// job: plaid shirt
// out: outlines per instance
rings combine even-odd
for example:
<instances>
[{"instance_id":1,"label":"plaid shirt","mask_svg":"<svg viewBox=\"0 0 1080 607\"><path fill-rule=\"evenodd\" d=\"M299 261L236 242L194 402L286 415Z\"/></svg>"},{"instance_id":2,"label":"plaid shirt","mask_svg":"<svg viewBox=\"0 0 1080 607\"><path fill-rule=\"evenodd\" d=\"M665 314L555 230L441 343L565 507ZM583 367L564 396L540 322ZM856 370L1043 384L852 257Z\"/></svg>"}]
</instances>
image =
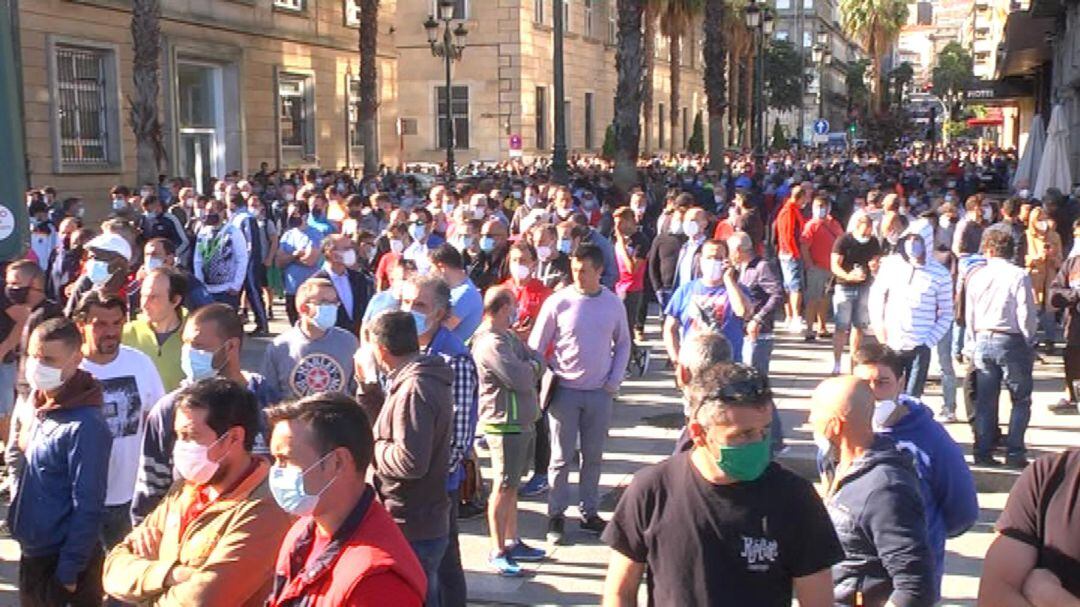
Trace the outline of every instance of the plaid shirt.
<instances>
[{"instance_id":1,"label":"plaid shirt","mask_svg":"<svg viewBox=\"0 0 1080 607\"><path fill-rule=\"evenodd\" d=\"M454 377L452 387L454 407L449 466L451 476L456 472L460 463L469 452L474 439L477 422L478 396L478 373L471 354L463 354L454 356L432 351L429 345L424 354L438 354L449 364L453 371Z\"/></svg>"}]
</instances>

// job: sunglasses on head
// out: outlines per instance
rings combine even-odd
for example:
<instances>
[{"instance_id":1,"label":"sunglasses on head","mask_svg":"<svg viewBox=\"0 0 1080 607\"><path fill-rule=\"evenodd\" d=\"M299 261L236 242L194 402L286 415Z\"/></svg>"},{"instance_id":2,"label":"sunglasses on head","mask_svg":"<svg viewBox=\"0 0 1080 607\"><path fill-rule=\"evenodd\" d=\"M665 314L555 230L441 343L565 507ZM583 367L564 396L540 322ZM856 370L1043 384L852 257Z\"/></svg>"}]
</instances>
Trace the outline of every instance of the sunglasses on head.
<instances>
[{"instance_id":1,"label":"sunglasses on head","mask_svg":"<svg viewBox=\"0 0 1080 607\"><path fill-rule=\"evenodd\" d=\"M764 377L756 374L738 379L719 387L710 394L710 399L717 400L727 403L752 403L761 402L771 397L771 391Z\"/></svg>"}]
</instances>

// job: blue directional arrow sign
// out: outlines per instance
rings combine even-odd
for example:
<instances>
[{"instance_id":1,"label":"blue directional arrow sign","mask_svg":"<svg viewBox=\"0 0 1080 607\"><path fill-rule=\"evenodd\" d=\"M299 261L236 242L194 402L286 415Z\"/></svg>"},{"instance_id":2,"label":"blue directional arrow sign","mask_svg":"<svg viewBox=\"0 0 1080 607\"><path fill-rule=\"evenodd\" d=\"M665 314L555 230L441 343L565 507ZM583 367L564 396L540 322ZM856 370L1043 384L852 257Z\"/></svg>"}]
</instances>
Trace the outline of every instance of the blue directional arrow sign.
<instances>
[{"instance_id":1,"label":"blue directional arrow sign","mask_svg":"<svg viewBox=\"0 0 1080 607\"><path fill-rule=\"evenodd\" d=\"M818 135L825 135L829 133L830 125L827 119L817 119L813 125L814 133Z\"/></svg>"}]
</instances>

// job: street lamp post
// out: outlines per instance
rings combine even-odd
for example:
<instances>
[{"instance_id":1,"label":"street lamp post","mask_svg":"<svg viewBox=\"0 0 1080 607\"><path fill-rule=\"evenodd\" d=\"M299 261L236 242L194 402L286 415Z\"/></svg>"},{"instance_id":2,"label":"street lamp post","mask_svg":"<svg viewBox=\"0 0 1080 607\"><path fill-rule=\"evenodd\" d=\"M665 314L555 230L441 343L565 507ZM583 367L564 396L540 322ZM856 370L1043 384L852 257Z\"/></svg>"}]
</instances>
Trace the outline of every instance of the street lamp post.
<instances>
[{"instance_id":1,"label":"street lamp post","mask_svg":"<svg viewBox=\"0 0 1080 607\"><path fill-rule=\"evenodd\" d=\"M445 65L445 138L447 179L452 182L456 176L454 150L454 131L452 107L452 79L451 66L453 62L461 59L466 45L467 31L462 23L458 23L456 27L452 27L455 4L454 0L438 0L438 20L435 15L430 15L424 24L430 48L433 56L443 58ZM439 35L440 21L442 25L442 36Z\"/></svg>"},{"instance_id":2,"label":"street lamp post","mask_svg":"<svg viewBox=\"0 0 1080 607\"><path fill-rule=\"evenodd\" d=\"M812 59L814 64L818 66L818 92L819 112L818 119L825 119L825 76L826 70L831 62L832 54L829 44L829 35L827 30L822 29L816 35L816 43L812 50Z\"/></svg>"},{"instance_id":3,"label":"street lamp post","mask_svg":"<svg viewBox=\"0 0 1080 607\"><path fill-rule=\"evenodd\" d=\"M754 105L751 126L751 140L754 146L755 161L759 169L763 169L766 145L764 121L765 108L764 97L764 72L765 68L764 51L767 38L771 36L773 30L774 20L771 10L766 6L759 6L755 0L751 0L744 10L745 25L751 32L757 50L755 59L756 63L754 89Z\"/></svg>"},{"instance_id":4,"label":"street lamp post","mask_svg":"<svg viewBox=\"0 0 1080 607\"><path fill-rule=\"evenodd\" d=\"M563 0L553 0L553 59L554 128L554 145L552 159L552 178L557 184L565 185L569 182L566 137L565 97L564 80L564 68L563 47L565 26Z\"/></svg>"}]
</instances>

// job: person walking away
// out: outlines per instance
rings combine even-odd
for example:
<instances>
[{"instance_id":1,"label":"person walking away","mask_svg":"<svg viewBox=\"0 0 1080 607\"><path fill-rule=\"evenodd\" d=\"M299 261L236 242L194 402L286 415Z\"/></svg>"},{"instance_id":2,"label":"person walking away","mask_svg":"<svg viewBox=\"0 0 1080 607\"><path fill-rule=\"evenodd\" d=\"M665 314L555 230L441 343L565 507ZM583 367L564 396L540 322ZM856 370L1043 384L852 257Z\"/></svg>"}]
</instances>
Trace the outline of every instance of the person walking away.
<instances>
[{"instance_id":1,"label":"person walking away","mask_svg":"<svg viewBox=\"0 0 1080 607\"><path fill-rule=\"evenodd\" d=\"M688 428L694 447L638 472L620 501L602 539L612 548L602 604L608 606L636 605L641 578L648 567L650 605L789 605L795 597L800 605L822 607L833 605L831 567L845 556L823 503L810 483L770 460L770 432L773 404L766 378L749 366L724 363L707 368L687 385L691 411Z\"/></svg>"},{"instance_id":2,"label":"person walking away","mask_svg":"<svg viewBox=\"0 0 1080 607\"><path fill-rule=\"evenodd\" d=\"M1027 465L1024 437L1030 416L1037 319L1037 309L1030 275L1010 262L1014 254L1011 234L1000 230L986 230L980 247L987 258L986 265L972 270L965 288L965 314L966 342L973 345L972 357L975 373L974 459L977 465L1000 466L992 456L998 436L998 402L1003 381L1010 394L1012 406L1006 443L1006 466L1022 468Z\"/></svg>"},{"instance_id":3,"label":"person walking away","mask_svg":"<svg viewBox=\"0 0 1080 607\"><path fill-rule=\"evenodd\" d=\"M843 349L850 336L850 352L857 351L862 342L863 334L869 323L868 299L872 277L877 270L881 249L879 242L872 235L873 224L870 214L861 214L854 222L853 231L845 234L835 241L831 258L831 268L836 281L833 303L835 328L833 338L833 375L840 374Z\"/></svg>"},{"instance_id":4,"label":"person walking away","mask_svg":"<svg viewBox=\"0 0 1080 607\"><path fill-rule=\"evenodd\" d=\"M272 408L267 413L273 428L271 451L275 464L270 470L269 488L279 507L296 519L278 550L268 607L286 607L300 602L311 607L335 607L339 605L421 607L428 585L419 562L402 534L376 496L376 489L364 479L372 461L374 440L369 419L357 402L346 396L323 393Z\"/></svg>"},{"instance_id":5,"label":"person walking away","mask_svg":"<svg viewBox=\"0 0 1080 607\"><path fill-rule=\"evenodd\" d=\"M29 606L61 607L70 603L82 606L101 605L103 594L101 576L104 557L99 534L105 515L105 504L112 437L101 410L104 403L101 386L89 373L80 369L82 338L77 326L68 318L54 318L41 323L30 335L27 351L26 375L32 389L29 398L36 415L19 446L27 461L17 480L15 496L8 513L8 526L19 545L19 603Z\"/></svg>"},{"instance_id":6,"label":"person walking away","mask_svg":"<svg viewBox=\"0 0 1080 607\"><path fill-rule=\"evenodd\" d=\"M681 233L683 212L679 209L673 209L669 215L669 220L665 224L666 230L659 232L652 242L647 258L648 278L655 293L659 307L661 320L664 316L664 311L675 289L679 257L685 238Z\"/></svg>"},{"instance_id":7,"label":"person walking away","mask_svg":"<svg viewBox=\"0 0 1080 607\"><path fill-rule=\"evenodd\" d=\"M832 573L834 602L838 605L932 605L938 600L933 557L928 543L926 518L916 471L908 455L900 452L892 438L873 433L874 396L869 385L860 379L845 376L826 379L812 393L810 419L815 442L835 465L836 475L828 484L825 502L844 551L844 559L834 566Z\"/></svg>"},{"instance_id":8,"label":"person walking away","mask_svg":"<svg viewBox=\"0 0 1080 607\"><path fill-rule=\"evenodd\" d=\"M921 495L927 519L929 545L933 554L936 586L940 594L945 567L945 539L957 537L975 525L979 512L975 483L961 448L942 426L934 420L931 410L918 399L904 392L905 359L886 345L865 344L855 355L854 375L868 383L876 400L872 424L876 433L892 437L900 449L911 454L919 478Z\"/></svg>"},{"instance_id":9,"label":"person walking away","mask_svg":"<svg viewBox=\"0 0 1080 607\"><path fill-rule=\"evenodd\" d=\"M1057 233L1054 221L1043 209L1036 207L1031 210L1026 238L1027 252L1025 266L1030 276L1044 342L1048 351L1052 352L1057 333L1053 310L1048 301L1049 284L1057 274L1062 265L1064 252L1060 235Z\"/></svg>"},{"instance_id":10,"label":"person walking away","mask_svg":"<svg viewBox=\"0 0 1080 607\"><path fill-rule=\"evenodd\" d=\"M375 441L373 467L381 500L403 533L420 562L427 579L426 606L440 606L440 565L449 542L449 512L451 506L447 490L452 418L453 413L451 397L452 370L441 357L420 354L415 319L411 313L391 310L376 317L368 330L377 364L390 380L386 399L373 424Z\"/></svg>"},{"instance_id":11,"label":"person walking away","mask_svg":"<svg viewBox=\"0 0 1080 607\"><path fill-rule=\"evenodd\" d=\"M606 523L598 514L599 498L598 490L604 446L610 422L613 400L623 380L630 354L629 330L622 301L599 283L604 264L602 250L590 244L581 244L573 251L571 265L575 286L557 291L544 303L529 340L529 347L538 352L553 351L548 363L558 382L548 410L553 447L549 475L551 487L548 498L548 539L553 545L565 542L565 511L570 501L569 464L580 438L581 460L579 479L579 505L582 531L600 534Z\"/></svg>"},{"instance_id":12,"label":"person walking away","mask_svg":"<svg viewBox=\"0 0 1080 607\"><path fill-rule=\"evenodd\" d=\"M871 322L877 340L890 346L904 361L904 375L907 379L906 394L919 399L922 395L929 369L932 346L936 346L953 324L953 285L948 270L928 255L926 244L921 235L909 234L897 241L897 252L884 258L870 290L868 305Z\"/></svg>"},{"instance_id":13,"label":"person walking away","mask_svg":"<svg viewBox=\"0 0 1080 607\"><path fill-rule=\"evenodd\" d=\"M109 595L127 603L173 607L220 604L247 607L263 605L271 587L274 556L289 527L289 515L275 504L267 482L270 465L266 460L251 453L262 422L256 399L244 386L224 378L211 378L185 387L176 395L174 457L179 478L152 512L108 554L104 571L104 589Z\"/></svg>"},{"instance_id":14,"label":"person walking away","mask_svg":"<svg viewBox=\"0 0 1080 607\"><path fill-rule=\"evenodd\" d=\"M494 488L488 502L488 517L492 546L488 561L489 566L503 576L519 576L522 572L519 562L537 562L547 555L543 550L530 547L522 541L518 532L518 487L533 454L534 423L541 418L538 400L538 382L545 368L543 358L524 344L512 328L518 305L512 291L505 287L496 287L486 294L484 321L473 342L472 349L477 368L480 397L478 426L485 434L491 455Z\"/></svg>"}]
</instances>

